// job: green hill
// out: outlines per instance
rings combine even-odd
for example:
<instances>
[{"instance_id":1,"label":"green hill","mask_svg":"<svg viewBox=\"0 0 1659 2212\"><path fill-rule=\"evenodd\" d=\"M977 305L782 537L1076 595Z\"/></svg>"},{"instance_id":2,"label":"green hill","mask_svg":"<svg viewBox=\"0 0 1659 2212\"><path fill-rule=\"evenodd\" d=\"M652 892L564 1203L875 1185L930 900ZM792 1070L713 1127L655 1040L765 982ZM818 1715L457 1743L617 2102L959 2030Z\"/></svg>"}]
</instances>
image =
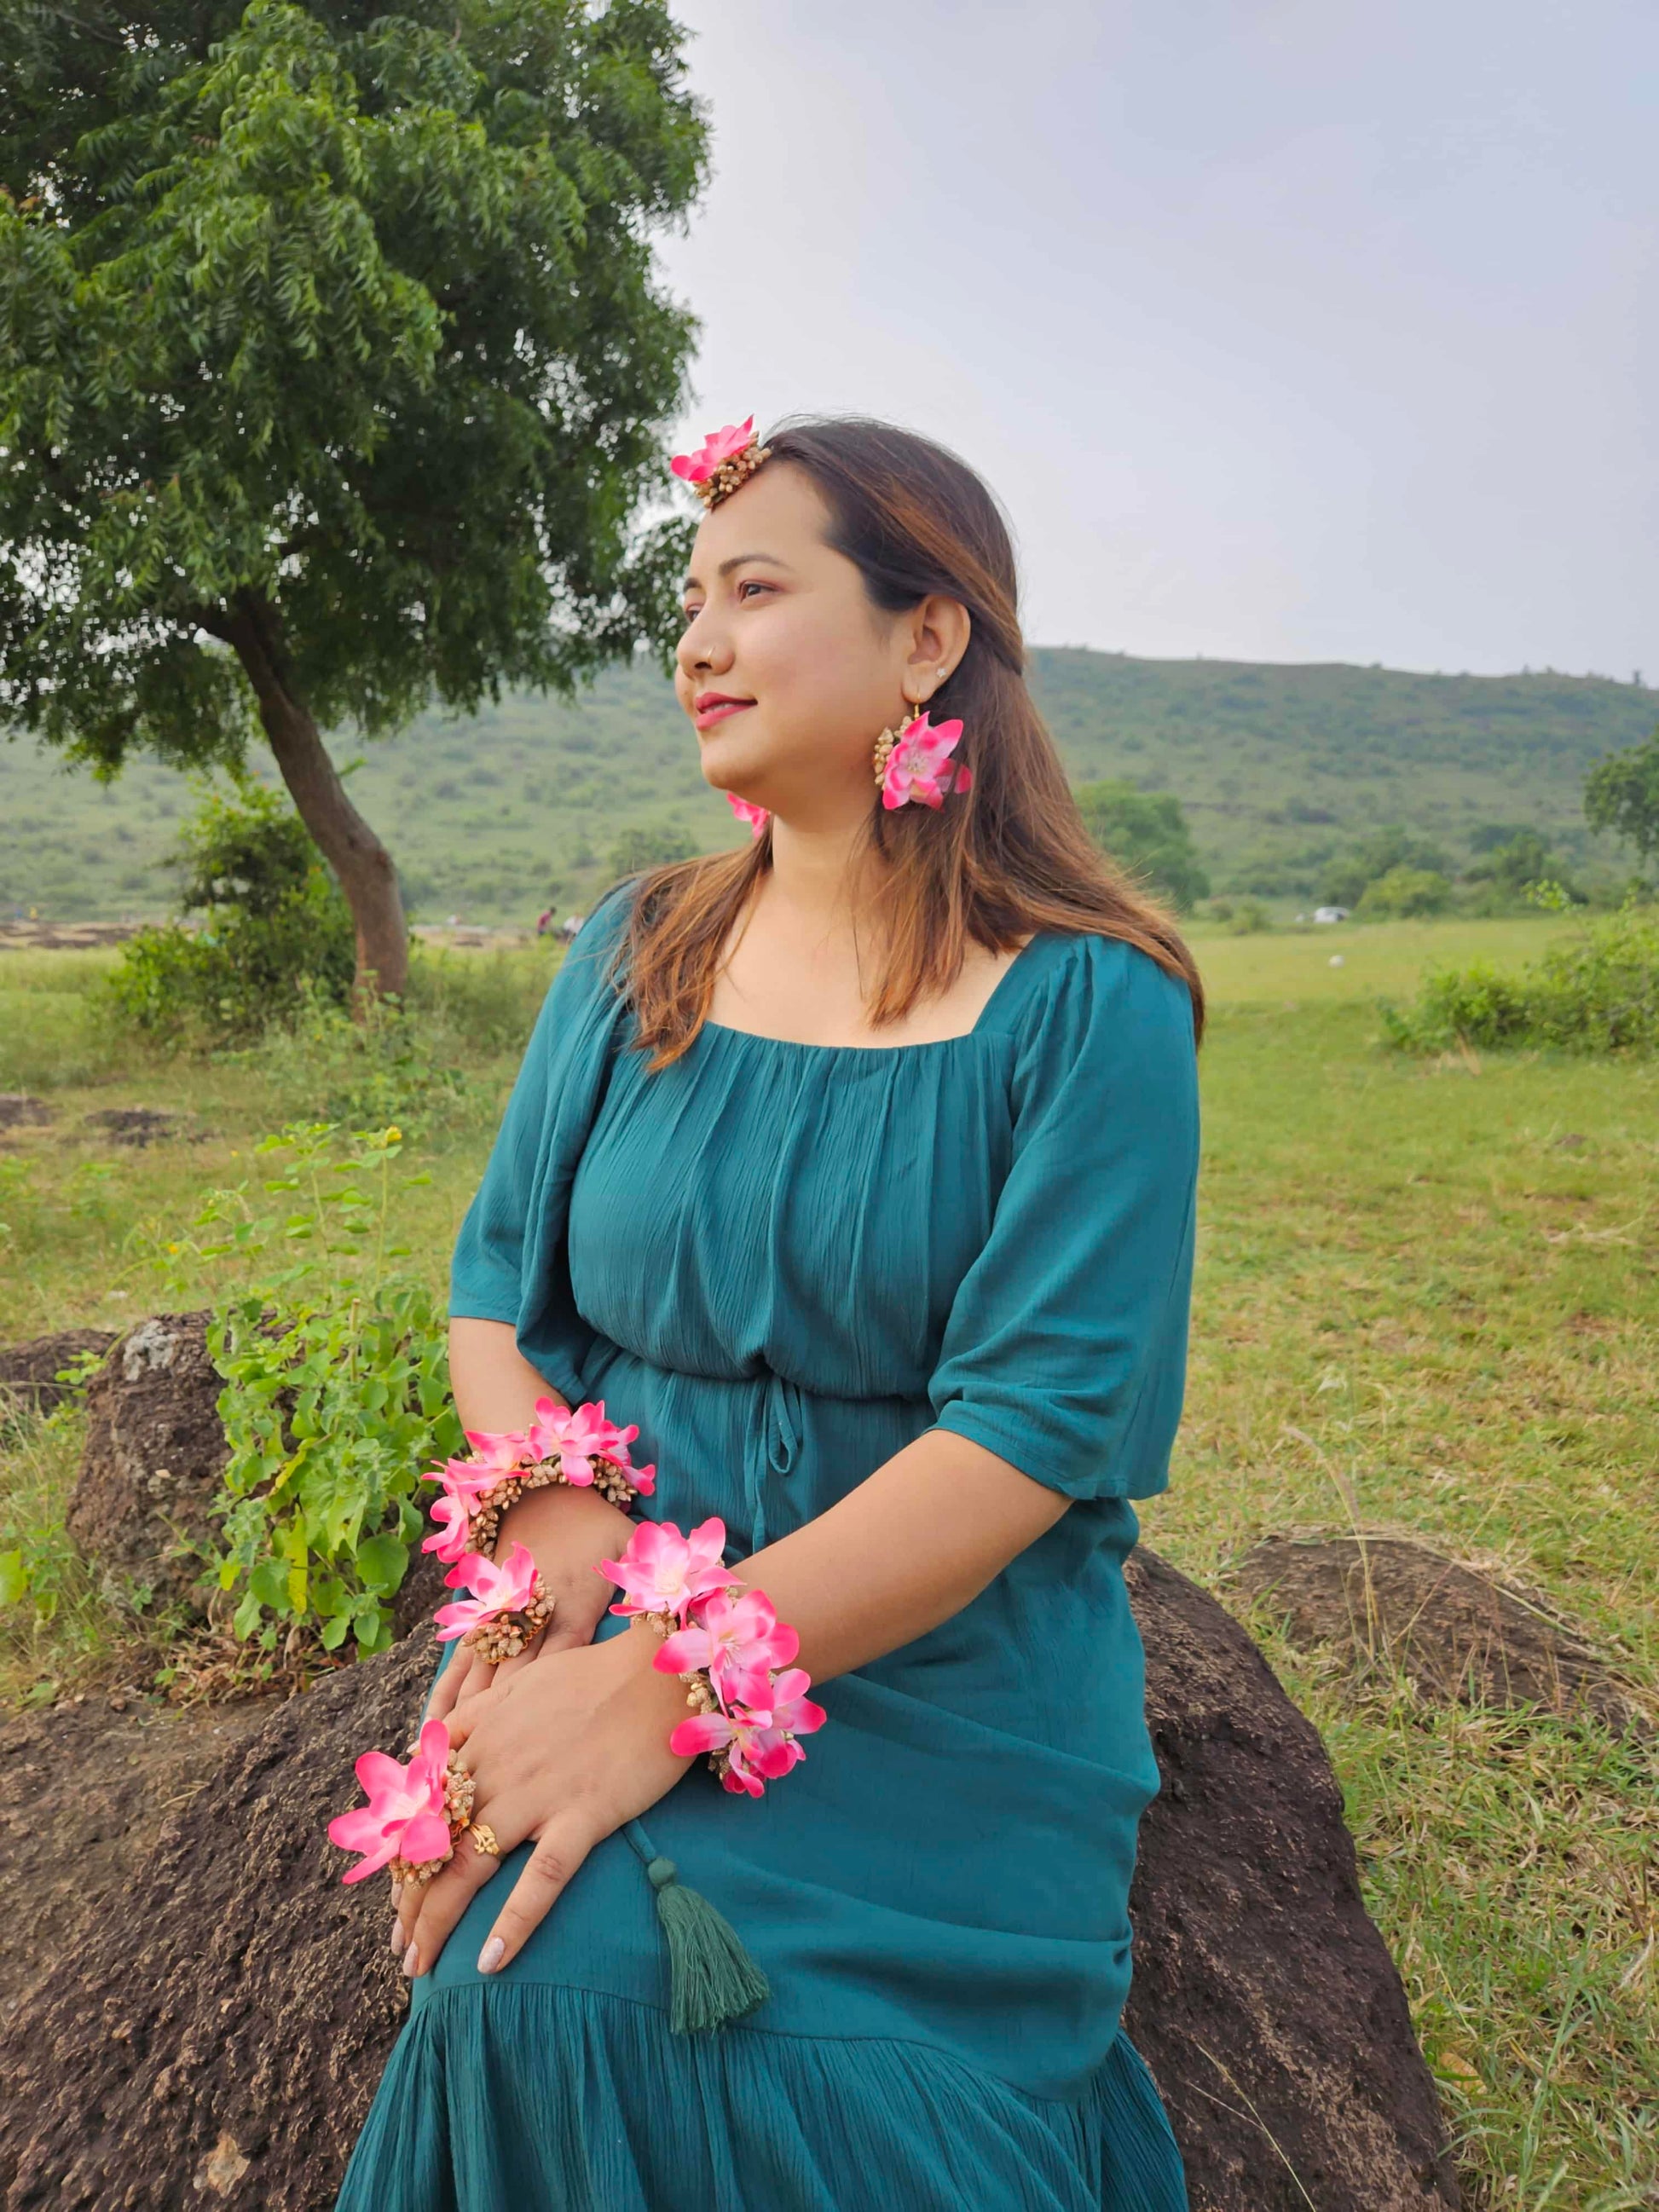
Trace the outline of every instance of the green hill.
<instances>
[{"instance_id":1,"label":"green hill","mask_svg":"<svg viewBox=\"0 0 1659 2212\"><path fill-rule=\"evenodd\" d=\"M1613 869L1616 854L1589 836L1579 807L1583 776L1596 758L1646 737L1659 720L1659 696L1638 685L1547 674L1490 678L1421 675L1342 665L1279 666L1214 661L1156 661L1062 647L1036 653L1036 685L1074 781L1115 775L1181 799L1217 890L1304 898L1329 855L1381 823L1401 821L1433 836L1458 860L1484 823L1537 827L1581 870ZM525 920L546 903L580 911L608 878L607 856L629 829L677 830L702 848L738 841L728 809L697 775L695 741L663 678L644 663L610 674L574 706L518 696L465 723L427 715L396 740L363 747L351 789L396 854L417 919ZM33 909L55 919L108 919L167 910L170 884L160 864L191 794L177 774L139 764L105 790L24 739L0 747L0 915Z\"/></svg>"}]
</instances>

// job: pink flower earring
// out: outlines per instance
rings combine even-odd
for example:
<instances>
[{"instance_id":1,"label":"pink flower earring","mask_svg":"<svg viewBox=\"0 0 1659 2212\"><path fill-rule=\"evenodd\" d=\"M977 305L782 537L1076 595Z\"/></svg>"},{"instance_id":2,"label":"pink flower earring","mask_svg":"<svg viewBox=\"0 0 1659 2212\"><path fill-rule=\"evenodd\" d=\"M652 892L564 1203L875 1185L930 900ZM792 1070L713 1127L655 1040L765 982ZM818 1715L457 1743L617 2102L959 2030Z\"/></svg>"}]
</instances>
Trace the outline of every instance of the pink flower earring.
<instances>
[{"instance_id":1,"label":"pink flower earring","mask_svg":"<svg viewBox=\"0 0 1659 2212\"><path fill-rule=\"evenodd\" d=\"M873 755L875 779L881 791L883 808L890 811L915 799L938 811L949 791L964 793L972 787L972 772L965 764L948 758L963 733L959 719L933 726L925 707L899 730L885 729L877 741Z\"/></svg>"}]
</instances>

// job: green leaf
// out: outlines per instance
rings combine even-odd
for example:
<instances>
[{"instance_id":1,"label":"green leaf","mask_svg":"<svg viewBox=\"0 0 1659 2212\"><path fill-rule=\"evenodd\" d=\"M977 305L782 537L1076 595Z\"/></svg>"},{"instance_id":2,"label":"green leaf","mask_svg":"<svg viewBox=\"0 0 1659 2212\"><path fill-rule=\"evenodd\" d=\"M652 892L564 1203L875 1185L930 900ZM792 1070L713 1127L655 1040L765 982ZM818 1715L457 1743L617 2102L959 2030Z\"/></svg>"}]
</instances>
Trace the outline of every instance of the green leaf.
<instances>
[{"instance_id":1,"label":"green leaf","mask_svg":"<svg viewBox=\"0 0 1659 2212\"><path fill-rule=\"evenodd\" d=\"M0 1605L10 1605L19 1601L29 1592L31 1577L20 1548L0 1553Z\"/></svg>"},{"instance_id":2,"label":"green leaf","mask_svg":"<svg viewBox=\"0 0 1659 2212\"><path fill-rule=\"evenodd\" d=\"M366 1588L383 1595L392 1595L401 1584L408 1567L409 1547L396 1537L384 1534L370 1537L358 1546L356 1557L356 1571Z\"/></svg>"}]
</instances>

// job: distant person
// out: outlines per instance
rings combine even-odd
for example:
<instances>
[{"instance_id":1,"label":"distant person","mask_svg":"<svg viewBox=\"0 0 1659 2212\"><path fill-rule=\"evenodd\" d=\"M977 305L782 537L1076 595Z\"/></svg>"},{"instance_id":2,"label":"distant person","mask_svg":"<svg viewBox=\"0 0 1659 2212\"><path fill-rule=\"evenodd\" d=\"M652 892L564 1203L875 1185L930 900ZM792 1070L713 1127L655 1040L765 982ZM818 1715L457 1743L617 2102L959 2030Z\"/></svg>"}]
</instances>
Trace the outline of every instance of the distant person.
<instances>
[{"instance_id":1,"label":"distant person","mask_svg":"<svg viewBox=\"0 0 1659 2212\"><path fill-rule=\"evenodd\" d=\"M574 939L582 926L584 917L574 914L568 916L560 926L559 934L567 942Z\"/></svg>"},{"instance_id":2,"label":"distant person","mask_svg":"<svg viewBox=\"0 0 1659 2212\"><path fill-rule=\"evenodd\" d=\"M742 427L675 465L706 501L687 579L676 683L703 778L741 802L752 841L612 888L558 969L453 1257L450 1376L464 1427L523 1439L566 1480L513 1498L488 1532L499 1558L526 1547L557 1609L501 1668L451 1641L431 1696L477 1794L451 1860L398 1894L394 1931L413 1996L346 2177L336 2212L1013 2212L1013 2207L1186 2212L1182 2160L1150 2073L1119 2025L1131 1973L1128 1891L1139 1815L1159 1786L1123 1565L1139 1534L1133 1504L1163 1491L1182 1404L1198 1160L1199 977L1174 924L1092 847L1026 683L1012 546L994 498L962 461L907 430L838 420L794 423L761 447ZM638 1520L596 1486L598 1399L656 1475ZM447 1498L446 1542L466 1540L491 1479L467 1468ZM651 1600L692 1620L662 1670Z\"/></svg>"},{"instance_id":3,"label":"distant person","mask_svg":"<svg viewBox=\"0 0 1659 2212\"><path fill-rule=\"evenodd\" d=\"M550 907L541 913L537 921L535 933L538 939L547 934L552 926L553 915Z\"/></svg>"}]
</instances>

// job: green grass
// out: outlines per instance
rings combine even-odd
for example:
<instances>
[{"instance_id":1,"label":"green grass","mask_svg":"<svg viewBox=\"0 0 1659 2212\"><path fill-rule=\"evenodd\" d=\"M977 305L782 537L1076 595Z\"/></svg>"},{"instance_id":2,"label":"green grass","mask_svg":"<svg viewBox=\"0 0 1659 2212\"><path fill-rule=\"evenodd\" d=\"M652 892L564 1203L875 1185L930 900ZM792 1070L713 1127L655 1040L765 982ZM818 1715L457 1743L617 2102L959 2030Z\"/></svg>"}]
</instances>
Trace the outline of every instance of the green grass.
<instances>
[{"instance_id":1,"label":"green grass","mask_svg":"<svg viewBox=\"0 0 1659 2212\"><path fill-rule=\"evenodd\" d=\"M1203 1060L1206 1167L1188 1406L1168 1494L1142 1510L1146 1540L1200 1579L1224 1585L1227 1562L1267 1532L1364 1526L1416 1535L1531 1588L1577 1619L1642 1696L1659 1696L1659 1435L1652 1387L1659 1338L1659 1066L1523 1054L1412 1061L1382 1048L1374 994L1409 994L1425 959L1526 962L1560 923L1540 918L1196 938L1215 1009ZM1659 1796L1651 1756L1587 1725L1422 1705L1402 1683L1355 1683L1326 1656L1292 1652L1263 1616L1255 1623L1288 1688L1321 1728L1345 1788L1369 1903L1391 1944L1456 2133L1471 2212L1621 2212L1659 2203ZM52 1128L14 1133L0 1164L27 1204L0 1203L15 1237L0 1271L0 1340L82 1320L116 1326L157 1302L158 1249L203 1188L246 1172L246 1146L327 1073L302 1054L259 1064L119 1063L84 1007L96 957L48 955L0 965L0 1090L33 1085L60 1109ZM435 1279L477 1175L514 1054L477 1051L476 1091L416 1128L433 1183L399 1200L401 1220ZM0 1522L48 1523L73 1455L73 1419L14 1449L0 1482ZM3 1674L15 1692L41 1673L67 1680L105 1663L66 1583L64 1614L46 1632L15 1620ZM188 1106L209 1133L200 1143L111 1155L82 1126L84 1113L112 1103ZM459 955L438 972L494 993L495 1030L521 1025L547 972L541 951L475 969ZM179 1281L168 1300L189 1304L214 1285Z\"/></svg>"},{"instance_id":2,"label":"green grass","mask_svg":"<svg viewBox=\"0 0 1659 2212\"><path fill-rule=\"evenodd\" d=\"M1581 815L1583 777L1596 759L1645 738L1659 719L1659 694L1632 684L1547 673L1483 678L1337 666L1286 667L1215 661L1157 661L1059 647L1033 654L1034 684L1074 782L1115 775L1180 799L1216 887L1307 902L1331 856L1382 823L1404 822L1463 860L1473 832L1487 823L1533 827L1553 837L1570 867L1611 881L1624 875L1613 844L1590 838ZM645 663L610 673L572 704L516 694L465 722L428 714L395 740L359 747L344 734L333 745L342 761L362 754L350 786L356 802L393 849L410 908L423 920L531 921L545 903L582 911L609 879L605 856L631 827L679 830L701 850L743 841L721 798L702 781L695 741L664 678ZM49 918L109 918L170 911L172 888L159 863L191 803L183 778L150 763L135 763L112 787L100 787L29 740L0 743L0 913L37 907Z\"/></svg>"}]
</instances>

